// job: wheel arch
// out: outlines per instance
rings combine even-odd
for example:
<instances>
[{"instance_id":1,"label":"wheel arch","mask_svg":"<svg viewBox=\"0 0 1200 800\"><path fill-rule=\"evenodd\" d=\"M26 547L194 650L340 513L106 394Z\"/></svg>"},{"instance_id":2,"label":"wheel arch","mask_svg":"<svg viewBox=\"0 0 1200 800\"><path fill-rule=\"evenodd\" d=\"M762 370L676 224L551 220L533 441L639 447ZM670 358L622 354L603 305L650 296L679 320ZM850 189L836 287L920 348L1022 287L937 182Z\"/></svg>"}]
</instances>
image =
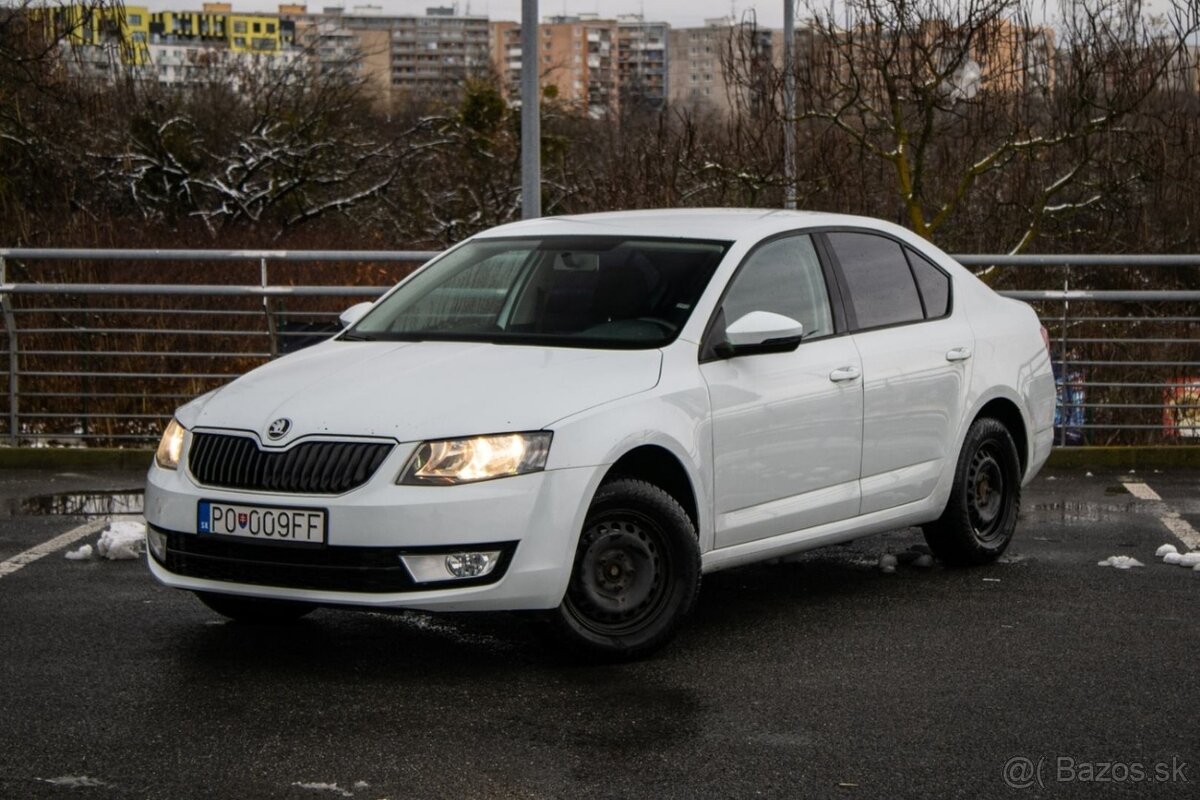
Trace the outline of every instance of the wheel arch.
<instances>
[{"instance_id":1,"label":"wheel arch","mask_svg":"<svg viewBox=\"0 0 1200 800\"><path fill-rule=\"evenodd\" d=\"M1010 433L1018 452L1021 475L1024 476L1029 464L1030 442L1027 424L1019 406L1011 399L1000 395L989 400L982 405L973 417L972 422L985 417L995 419L1003 425Z\"/></svg>"},{"instance_id":2,"label":"wheel arch","mask_svg":"<svg viewBox=\"0 0 1200 800\"><path fill-rule=\"evenodd\" d=\"M680 459L671 450L656 444L642 444L625 453L615 461L604 476L604 480L622 477L636 478L654 484L668 493L682 506L697 533L701 530L698 498L690 475Z\"/></svg>"}]
</instances>

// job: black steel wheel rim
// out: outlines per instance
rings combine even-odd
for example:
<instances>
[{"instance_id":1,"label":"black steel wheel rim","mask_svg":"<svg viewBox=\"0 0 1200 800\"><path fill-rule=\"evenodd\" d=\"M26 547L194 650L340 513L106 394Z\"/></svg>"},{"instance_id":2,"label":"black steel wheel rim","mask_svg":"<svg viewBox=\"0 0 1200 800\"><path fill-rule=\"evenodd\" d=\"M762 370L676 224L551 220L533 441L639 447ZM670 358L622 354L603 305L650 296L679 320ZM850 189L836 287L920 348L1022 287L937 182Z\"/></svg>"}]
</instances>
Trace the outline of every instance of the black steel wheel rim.
<instances>
[{"instance_id":1,"label":"black steel wheel rim","mask_svg":"<svg viewBox=\"0 0 1200 800\"><path fill-rule=\"evenodd\" d=\"M582 534L575 566L565 601L574 618L588 630L603 636L629 635L644 629L657 618L668 597L671 584L670 556L661 528L649 518L634 511L606 515L592 523Z\"/></svg>"},{"instance_id":2,"label":"black steel wheel rim","mask_svg":"<svg viewBox=\"0 0 1200 800\"><path fill-rule=\"evenodd\" d=\"M997 448L992 443L985 443L978 448L973 455L967 477L966 487L968 512L974 534L980 542L989 543L1001 537L1008 504L1008 488L1004 471Z\"/></svg>"}]
</instances>

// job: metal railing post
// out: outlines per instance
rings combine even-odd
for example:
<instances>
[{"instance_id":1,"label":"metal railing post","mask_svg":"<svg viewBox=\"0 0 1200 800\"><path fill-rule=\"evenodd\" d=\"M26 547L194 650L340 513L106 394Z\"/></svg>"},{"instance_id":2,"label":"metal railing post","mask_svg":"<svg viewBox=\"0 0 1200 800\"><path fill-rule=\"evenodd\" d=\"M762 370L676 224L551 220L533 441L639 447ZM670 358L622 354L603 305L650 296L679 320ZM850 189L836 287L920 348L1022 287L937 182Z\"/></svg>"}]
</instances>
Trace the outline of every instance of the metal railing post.
<instances>
[{"instance_id":1,"label":"metal railing post","mask_svg":"<svg viewBox=\"0 0 1200 800\"><path fill-rule=\"evenodd\" d=\"M1066 265L1063 286L1064 295L1062 316L1060 326L1060 359L1063 387L1063 404L1064 408L1063 423L1060 429L1060 446L1066 446L1067 429L1072 415L1073 406L1068 367L1068 353L1067 349L1070 302L1068 298L1070 266Z\"/></svg>"},{"instance_id":2,"label":"metal railing post","mask_svg":"<svg viewBox=\"0 0 1200 800\"><path fill-rule=\"evenodd\" d=\"M272 359L276 358L279 354L277 330L270 297L264 294L262 300L266 322L269 341L269 352ZM265 291L269 285L268 260L265 256L260 261L260 282L262 287Z\"/></svg>"},{"instance_id":3,"label":"metal railing post","mask_svg":"<svg viewBox=\"0 0 1200 800\"><path fill-rule=\"evenodd\" d=\"M0 294L0 305L2 309L5 328L8 340L8 373L9 409L8 414L9 440L12 445L16 445L19 439L19 349L16 323L13 311L11 294L6 291ZM0 284L7 284L7 263L4 257L0 255Z\"/></svg>"}]
</instances>

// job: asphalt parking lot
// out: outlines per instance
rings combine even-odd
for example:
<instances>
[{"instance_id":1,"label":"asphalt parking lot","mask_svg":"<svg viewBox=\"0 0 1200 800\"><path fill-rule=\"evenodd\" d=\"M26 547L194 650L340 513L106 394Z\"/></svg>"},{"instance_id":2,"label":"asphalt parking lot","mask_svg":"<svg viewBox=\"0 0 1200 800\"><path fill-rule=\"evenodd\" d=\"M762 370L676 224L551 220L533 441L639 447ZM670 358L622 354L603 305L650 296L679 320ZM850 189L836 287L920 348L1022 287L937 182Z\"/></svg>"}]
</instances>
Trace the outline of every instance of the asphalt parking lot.
<instances>
[{"instance_id":1,"label":"asphalt parking lot","mask_svg":"<svg viewBox=\"0 0 1200 800\"><path fill-rule=\"evenodd\" d=\"M1160 563L1154 549L1200 527L1200 472L1046 472L1027 490L1017 539L1002 563L969 571L901 564L894 575L879 571L878 559L920 545L919 531L903 530L812 553L792 563L753 566L707 576L696 615L673 646L651 660L612 667L572 663L542 641L529 621L511 616L455 617L322 610L292 627L252 627L223 622L188 595L157 586L139 561L66 560L65 550L97 539L94 533L13 569L14 558L88 521L79 511L104 509L103 493L82 510L78 493L138 489L141 475L0 471L0 798L377 798L1014 797L1090 797L1102 793L1195 797L1200 779L1200 614L1200 572ZM1096 565L1113 554L1134 556L1146 565L1125 571Z\"/></svg>"}]
</instances>

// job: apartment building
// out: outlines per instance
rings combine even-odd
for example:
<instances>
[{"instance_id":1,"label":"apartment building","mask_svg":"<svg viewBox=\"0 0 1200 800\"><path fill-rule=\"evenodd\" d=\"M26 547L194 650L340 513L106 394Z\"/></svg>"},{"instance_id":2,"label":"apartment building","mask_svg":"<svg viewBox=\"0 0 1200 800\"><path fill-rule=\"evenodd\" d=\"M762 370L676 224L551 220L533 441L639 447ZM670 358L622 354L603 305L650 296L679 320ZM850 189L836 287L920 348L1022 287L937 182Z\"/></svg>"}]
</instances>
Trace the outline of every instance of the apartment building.
<instances>
[{"instance_id":1,"label":"apartment building","mask_svg":"<svg viewBox=\"0 0 1200 800\"><path fill-rule=\"evenodd\" d=\"M550 17L538 26L539 82L544 97L597 118L608 116L620 107L620 77L618 63L619 24L615 19L601 19L596 15ZM519 98L521 67L521 27L516 22L492 23L492 58L509 98Z\"/></svg>"},{"instance_id":2,"label":"apartment building","mask_svg":"<svg viewBox=\"0 0 1200 800\"><path fill-rule=\"evenodd\" d=\"M148 56L146 47L150 15L148 8L141 6L126 6L122 9L112 7L96 8L80 5L31 6L28 11L32 18L46 27L51 37L62 42L61 49L66 60L87 75L98 78L112 75L117 71L143 64Z\"/></svg>"},{"instance_id":3,"label":"apartment building","mask_svg":"<svg viewBox=\"0 0 1200 800\"><path fill-rule=\"evenodd\" d=\"M360 59L356 69L381 104L388 106L408 100L458 101L465 81L490 69L491 57L487 16L459 15L454 7L428 7L424 16L398 16L385 14L380 6L364 5L350 8L328 7L318 14L296 15L297 23L305 34L301 39L314 42L319 49L323 48L322 64L328 54L347 47L357 52Z\"/></svg>"},{"instance_id":4,"label":"apartment building","mask_svg":"<svg viewBox=\"0 0 1200 800\"><path fill-rule=\"evenodd\" d=\"M216 80L233 83L235 87L251 76L285 78L301 56L295 43L295 23L276 14L252 13L235 13L230 2L203 3L200 11L164 11L150 13L147 26L146 57L141 73L146 77L172 87L196 86Z\"/></svg>"},{"instance_id":5,"label":"apartment building","mask_svg":"<svg viewBox=\"0 0 1200 800\"><path fill-rule=\"evenodd\" d=\"M289 20L281 20L278 15L234 13L230 3L203 3L201 11L163 11L150 14L148 30L150 44L199 44L224 47L234 52L259 53L273 53L292 45L294 38L294 24Z\"/></svg>"},{"instance_id":6,"label":"apartment building","mask_svg":"<svg viewBox=\"0 0 1200 800\"><path fill-rule=\"evenodd\" d=\"M137 74L173 86L192 85L226 72L292 70L301 58L327 75L341 69L354 73L385 111L412 102L457 103L468 78L496 73L509 100L518 102L521 65L520 23L459 12L457 6L429 6L423 15L393 15L377 5L333 6L312 12L301 4L279 4L277 13L235 11L230 2L205 2L199 10L150 11L145 5L95 10L76 5L34 7L28 12L57 27L74 67L99 77L133 69ZM707 19L699 28L674 28L633 13L604 19L597 14L546 17L538 27L538 68L543 97L598 119L624 108L661 109L669 105L724 114L753 113L777 96L783 46L782 33L726 18ZM1016 93L1051 87L1058 64L1053 31L996 20L973 37L971 57L953 81L955 91ZM880 76L870 63L855 65L852 60L868 58L874 32L856 28L822 37L803 25L796 32L796 58L832 84L844 79L852 67L868 93L877 93ZM1182 54L1168 79L1173 86L1197 86L1194 51ZM932 20L910 37L912 46L934 43L946 34L948 23Z\"/></svg>"},{"instance_id":7,"label":"apartment building","mask_svg":"<svg viewBox=\"0 0 1200 800\"><path fill-rule=\"evenodd\" d=\"M738 24L732 18L709 18L702 27L674 28L669 31L667 56L668 72L668 102L674 106L729 114L753 109L768 100L770 71L776 67L778 48L782 42L781 35L767 29Z\"/></svg>"},{"instance_id":8,"label":"apartment building","mask_svg":"<svg viewBox=\"0 0 1200 800\"><path fill-rule=\"evenodd\" d=\"M618 80L620 88L620 100L622 107L639 107L657 110L664 108L669 94L668 83L667 48L670 26L664 22L647 22L641 14L631 14L617 16L618 32Z\"/></svg>"}]
</instances>

